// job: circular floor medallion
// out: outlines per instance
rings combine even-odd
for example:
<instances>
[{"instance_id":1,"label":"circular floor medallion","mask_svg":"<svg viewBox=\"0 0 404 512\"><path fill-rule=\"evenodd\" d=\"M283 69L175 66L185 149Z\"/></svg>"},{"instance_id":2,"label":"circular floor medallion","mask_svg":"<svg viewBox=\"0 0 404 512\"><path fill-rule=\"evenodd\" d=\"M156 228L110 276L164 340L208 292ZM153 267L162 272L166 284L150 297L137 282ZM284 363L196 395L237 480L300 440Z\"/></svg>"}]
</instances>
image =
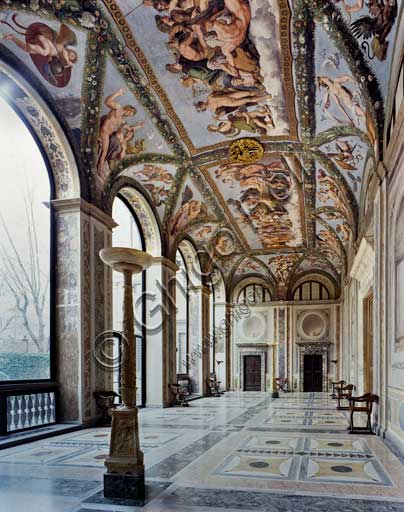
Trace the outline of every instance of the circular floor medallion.
<instances>
[{"instance_id":1,"label":"circular floor medallion","mask_svg":"<svg viewBox=\"0 0 404 512\"><path fill-rule=\"evenodd\" d=\"M255 461L257 462L252 462L248 465L253 468L258 468L260 469L269 467L269 464L265 462L261 461Z\"/></svg>"},{"instance_id":2,"label":"circular floor medallion","mask_svg":"<svg viewBox=\"0 0 404 512\"><path fill-rule=\"evenodd\" d=\"M335 472L340 473L349 473L353 471L354 470L350 467L348 466L339 465L335 466L332 466L330 469Z\"/></svg>"},{"instance_id":3,"label":"circular floor medallion","mask_svg":"<svg viewBox=\"0 0 404 512\"><path fill-rule=\"evenodd\" d=\"M335 447L340 447L344 446L343 443L333 442L329 443L328 442L328 446Z\"/></svg>"},{"instance_id":4,"label":"circular floor medallion","mask_svg":"<svg viewBox=\"0 0 404 512\"><path fill-rule=\"evenodd\" d=\"M271 445L275 445L280 444L280 441L272 440L268 441L266 441L265 444Z\"/></svg>"}]
</instances>

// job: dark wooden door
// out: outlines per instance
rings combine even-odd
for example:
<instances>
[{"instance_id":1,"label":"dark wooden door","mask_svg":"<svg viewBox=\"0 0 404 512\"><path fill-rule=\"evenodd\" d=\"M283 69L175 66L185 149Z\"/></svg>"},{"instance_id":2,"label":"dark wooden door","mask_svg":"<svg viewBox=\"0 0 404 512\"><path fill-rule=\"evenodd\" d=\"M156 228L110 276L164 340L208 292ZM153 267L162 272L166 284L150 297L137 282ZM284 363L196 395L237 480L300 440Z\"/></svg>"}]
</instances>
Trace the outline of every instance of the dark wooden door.
<instances>
[{"instance_id":1,"label":"dark wooden door","mask_svg":"<svg viewBox=\"0 0 404 512\"><path fill-rule=\"evenodd\" d=\"M261 391L261 356L257 355L250 355L248 356L244 356L244 391Z\"/></svg>"},{"instance_id":2,"label":"dark wooden door","mask_svg":"<svg viewBox=\"0 0 404 512\"><path fill-rule=\"evenodd\" d=\"M323 355L313 354L315 355L304 355L304 392L321 392L323 384Z\"/></svg>"}]
</instances>

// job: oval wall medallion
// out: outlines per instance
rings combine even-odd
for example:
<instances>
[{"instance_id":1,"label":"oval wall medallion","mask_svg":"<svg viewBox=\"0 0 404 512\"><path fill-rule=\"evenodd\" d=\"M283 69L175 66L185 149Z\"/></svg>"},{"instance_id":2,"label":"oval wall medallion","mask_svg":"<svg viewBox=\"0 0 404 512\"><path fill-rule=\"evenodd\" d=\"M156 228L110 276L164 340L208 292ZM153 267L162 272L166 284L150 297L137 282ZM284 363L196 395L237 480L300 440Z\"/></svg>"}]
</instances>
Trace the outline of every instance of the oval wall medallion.
<instances>
[{"instance_id":1,"label":"oval wall medallion","mask_svg":"<svg viewBox=\"0 0 404 512\"><path fill-rule=\"evenodd\" d=\"M308 313L301 315L298 327L299 333L302 337L309 339L318 339L322 337L326 334L327 328L327 319L322 313L318 312L306 312Z\"/></svg>"},{"instance_id":2,"label":"oval wall medallion","mask_svg":"<svg viewBox=\"0 0 404 512\"><path fill-rule=\"evenodd\" d=\"M264 318L260 315L256 314L251 314L248 318L244 319L242 325L242 331L244 335L248 338L257 338L261 337L264 333L265 329L265 322Z\"/></svg>"}]
</instances>

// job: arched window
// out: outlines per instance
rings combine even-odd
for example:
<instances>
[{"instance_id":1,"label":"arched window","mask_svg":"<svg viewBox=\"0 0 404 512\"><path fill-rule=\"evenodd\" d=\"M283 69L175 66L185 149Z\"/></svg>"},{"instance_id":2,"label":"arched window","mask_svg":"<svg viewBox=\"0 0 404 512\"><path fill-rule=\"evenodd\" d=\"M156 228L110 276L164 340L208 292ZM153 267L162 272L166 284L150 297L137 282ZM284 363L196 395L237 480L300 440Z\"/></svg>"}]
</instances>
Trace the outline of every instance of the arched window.
<instances>
[{"instance_id":1,"label":"arched window","mask_svg":"<svg viewBox=\"0 0 404 512\"><path fill-rule=\"evenodd\" d=\"M326 300L330 299L330 294L328 289L323 284L313 280L311 280L303 283L298 286L295 290L293 294L293 300L301 300L305 301L316 300Z\"/></svg>"},{"instance_id":2,"label":"arched window","mask_svg":"<svg viewBox=\"0 0 404 512\"><path fill-rule=\"evenodd\" d=\"M134 274L133 279L135 322L136 360L137 382L137 395L136 402L138 406L144 406L145 402L145 321L144 317L145 313L144 300L143 300L146 283L146 272L139 274ZM118 247L128 247L145 251L145 244L141 226L136 215L127 200L123 197L118 195L114 201L112 214L114 221L119 225L113 230L112 245ZM123 286L123 273L113 271L113 329L120 332L123 330L122 322ZM120 372L120 365L118 365L114 374L114 390L119 392ZM120 347L118 343L114 345L114 359L120 359Z\"/></svg>"},{"instance_id":3,"label":"arched window","mask_svg":"<svg viewBox=\"0 0 404 512\"><path fill-rule=\"evenodd\" d=\"M177 374L186 374L188 371L188 361L189 343L188 338L189 324L189 279L187 269L184 258L180 250L177 250L176 257L176 263L178 267L176 274L176 339L176 360Z\"/></svg>"},{"instance_id":4,"label":"arched window","mask_svg":"<svg viewBox=\"0 0 404 512\"><path fill-rule=\"evenodd\" d=\"M260 284L249 284L240 291L237 299L237 303L258 304L266 303L271 301L271 295L269 290L264 286Z\"/></svg>"},{"instance_id":5,"label":"arched window","mask_svg":"<svg viewBox=\"0 0 404 512\"><path fill-rule=\"evenodd\" d=\"M210 324L210 372L215 374L216 368L215 370L216 363L215 365L216 349L216 339L215 326L216 322L215 313L215 290L212 280L209 284L210 294L209 300Z\"/></svg>"},{"instance_id":6,"label":"arched window","mask_svg":"<svg viewBox=\"0 0 404 512\"><path fill-rule=\"evenodd\" d=\"M51 351L54 340L53 329L53 254L52 215L50 203L53 187L44 158L34 138L22 120L6 101L0 97L0 160L1 164L0 183L0 381L20 381L47 380L52 378L51 359Z\"/></svg>"}]
</instances>

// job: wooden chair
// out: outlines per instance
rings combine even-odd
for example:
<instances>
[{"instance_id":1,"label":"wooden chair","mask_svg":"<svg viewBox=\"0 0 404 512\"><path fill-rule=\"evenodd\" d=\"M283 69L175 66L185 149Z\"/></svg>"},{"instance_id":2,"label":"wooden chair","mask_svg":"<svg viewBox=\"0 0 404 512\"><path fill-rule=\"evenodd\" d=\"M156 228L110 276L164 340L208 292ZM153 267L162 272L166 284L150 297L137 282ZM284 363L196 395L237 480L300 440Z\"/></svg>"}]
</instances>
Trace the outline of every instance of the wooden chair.
<instances>
[{"instance_id":1,"label":"wooden chair","mask_svg":"<svg viewBox=\"0 0 404 512\"><path fill-rule=\"evenodd\" d=\"M173 384L169 384L169 387L174 396L174 404L182 406L189 406L187 399L191 394L191 382L190 377L186 374L177 374L177 383Z\"/></svg>"},{"instance_id":2,"label":"wooden chair","mask_svg":"<svg viewBox=\"0 0 404 512\"><path fill-rule=\"evenodd\" d=\"M346 386L337 387L337 398L338 402L337 406L337 410L349 410L349 406L341 406L341 400L344 399L349 399L352 395L353 390L356 389L356 385L350 384Z\"/></svg>"},{"instance_id":3,"label":"wooden chair","mask_svg":"<svg viewBox=\"0 0 404 512\"><path fill-rule=\"evenodd\" d=\"M374 432L372 431L371 418L373 406L374 403L378 403L379 399L377 395L371 393L367 393L359 397L352 397L348 398L349 402L350 418L350 425L349 429L351 434L358 433L374 435ZM363 412L367 414L367 423L365 427L355 427L353 419L355 412ZM361 405L355 405L357 404L363 404Z\"/></svg>"},{"instance_id":4,"label":"wooden chair","mask_svg":"<svg viewBox=\"0 0 404 512\"><path fill-rule=\"evenodd\" d=\"M222 396L221 395L220 390L220 381L217 380L216 375L215 373L211 373L209 378L208 381L208 388L211 396L218 397Z\"/></svg>"},{"instance_id":5,"label":"wooden chair","mask_svg":"<svg viewBox=\"0 0 404 512\"><path fill-rule=\"evenodd\" d=\"M277 388L285 393L289 392L288 391L288 379L286 378L276 378Z\"/></svg>"},{"instance_id":6,"label":"wooden chair","mask_svg":"<svg viewBox=\"0 0 404 512\"><path fill-rule=\"evenodd\" d=\"M341 387L345 385L347 383L343 380L339 381L333 382L331 382L332 390L332 394L329 396L334 399L336 399L337 398L336 391L338 387Z\"/></svg>"},{"instance_id":7,"label":"wooden chair","mask_svg":"<svg viewBox=\"0 0 404 512\"><path fill-rule=\"evenodd\" d=\"M96 391L92 393L96 401L97 406L99 407L102 412L102 416L100 422L103 425L111 425L112 417L112 411L116 408L115 399L117 398L121 399L120 395L114 391L110 390L105 391Z\"/></svg>"},{"instance_id":8,"label":"wooden chair","mask_svg":"<svg viewBox=\"0 0 404 512\"><path fill-rule=\"evenodd\" d=\"M187 395L184 391L184 387L183 389L179 384L169 384L169 388L172 393L174 397L174 405L184 406L188 407L190 405L189 404L186 399Z\"/></svg>"}]
</instances>

